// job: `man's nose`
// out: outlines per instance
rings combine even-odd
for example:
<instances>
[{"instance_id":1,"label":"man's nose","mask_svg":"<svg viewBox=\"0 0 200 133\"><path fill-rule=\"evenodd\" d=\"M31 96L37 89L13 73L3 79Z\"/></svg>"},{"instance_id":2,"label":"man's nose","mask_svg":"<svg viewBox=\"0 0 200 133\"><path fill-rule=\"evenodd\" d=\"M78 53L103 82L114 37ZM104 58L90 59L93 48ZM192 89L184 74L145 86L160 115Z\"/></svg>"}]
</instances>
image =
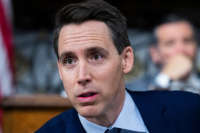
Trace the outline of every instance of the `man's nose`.
<instances>
[{"instance_id":1,"label":"man's nose","mask_svg":"<svg viewBox=\"0 0 200 133\"><path fill-rule=\"evenodd\" d=\"M184 42L180 42L177 44L176 51L177 53L181 53L184 54L185 50Z\"/></svg>"},{"instance_id":2,"label":"man's nose","mask_svg":"<svg viewBox=\"0 0 200 133\"><path fill-rule=\"evenodd\" d=\"M87 62L80 62L79 64L78 77L78 81L77 79L78 84L82 85L83 86L84 86L91 82L91 76L89 68Z\"/></svg>"}]
</instances>

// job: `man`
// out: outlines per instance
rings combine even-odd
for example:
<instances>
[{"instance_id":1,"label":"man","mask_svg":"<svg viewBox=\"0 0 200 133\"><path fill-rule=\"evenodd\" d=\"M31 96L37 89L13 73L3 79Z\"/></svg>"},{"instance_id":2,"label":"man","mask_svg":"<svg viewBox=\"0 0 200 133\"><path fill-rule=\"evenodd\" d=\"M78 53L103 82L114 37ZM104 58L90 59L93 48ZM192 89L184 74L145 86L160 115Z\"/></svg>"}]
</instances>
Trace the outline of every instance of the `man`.
<instances>
[{"instance_id":1,"label":"man","mask_svg":"<svg viewBox=\"0 0 200 133\"><path fill-rule=\"evenodd\" d=\"M168 92L149 92L141 93L131 92L126 90L123 75L131 71L133 64L133 52L128 39L126 28L126 20L117 9L105 2L100 0L87 1L87 2L69 5L60 10L57 16L57 22L54 45L55 51L58 57L58 66L60 77L63 82L66 93L74 108L59 115L48 122L36 132L39 133L108 133L150 133L172 133L179 132L184 133L189 132L197 133L200 129L198 124L200 123L200 97L196 95L188 93L182 93L176 92L172 93ZM185 98L191 99L183 104L182 101Z\"/></svg>"},{"instance_id":2,"label":"man","mask_svg":"<svg viewBox=\"0 0 200 133\"><path fill-rule=\"evenodd\" d=\"M133 82L127 85L139 90L150 89L148 90L155 89L159 89L180 90L189 91L200 94L200 80L197 75L195 69L195 59L197 51L197 40L194 26L190 23L187 19L180 16L174 15L171 14L165 17L161 22L154 30L154 34L156 42L150 48L150 54L153 62L156 66L158 70L157 74L153 75L149 74L149 73L144 76L140 79Z\"/></svg>"}]
</instances>

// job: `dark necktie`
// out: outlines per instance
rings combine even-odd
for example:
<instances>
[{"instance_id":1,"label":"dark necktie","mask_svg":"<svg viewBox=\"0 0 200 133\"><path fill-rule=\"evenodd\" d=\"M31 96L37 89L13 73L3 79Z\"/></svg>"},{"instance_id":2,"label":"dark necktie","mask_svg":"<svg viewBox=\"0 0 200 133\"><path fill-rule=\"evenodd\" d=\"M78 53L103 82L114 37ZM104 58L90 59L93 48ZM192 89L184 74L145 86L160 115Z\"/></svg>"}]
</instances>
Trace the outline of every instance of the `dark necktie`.
<instances>
[{"instance_id":1,"label":"dark necktie","mask_svg":"<svg viewBox=\"0 0 200 133\"><path fill-rule=\"evenodd\" d=\"M112 128L111 130L107 129L104 133L146 133L144 132L132 131L130 130L118 128Z\"/></svg>"}]
</instances>

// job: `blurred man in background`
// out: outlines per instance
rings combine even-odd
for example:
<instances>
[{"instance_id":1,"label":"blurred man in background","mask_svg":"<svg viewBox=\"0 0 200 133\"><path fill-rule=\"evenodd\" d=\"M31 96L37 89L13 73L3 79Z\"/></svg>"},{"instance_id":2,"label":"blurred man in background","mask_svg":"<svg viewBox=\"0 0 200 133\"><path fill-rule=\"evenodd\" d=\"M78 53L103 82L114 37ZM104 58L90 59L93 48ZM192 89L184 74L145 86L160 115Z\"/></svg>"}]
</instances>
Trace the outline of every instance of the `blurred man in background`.
<instances>
[{"instance_id":1,"label":"blurred man in background","mask_svg":"<svg viewBox=\"0 0 200 133\"><path fill-rule=\"evenodd\" d=\"M197 74L195 67L195 60L197 52L197 41L196 32L194 27L189 20L183 17L174 14L170 14L163 19L160 24L155 27L154 32L154 43L150 47L150 54L153 62L158 70L156 74L152 75L148 74L133 82L127 85L134 89L135 88L138 90L146 90L144 89L153 90L157 89L164 90L182 90L189 91L200 94L200 80Z\"/></svg>"}]
</instances>

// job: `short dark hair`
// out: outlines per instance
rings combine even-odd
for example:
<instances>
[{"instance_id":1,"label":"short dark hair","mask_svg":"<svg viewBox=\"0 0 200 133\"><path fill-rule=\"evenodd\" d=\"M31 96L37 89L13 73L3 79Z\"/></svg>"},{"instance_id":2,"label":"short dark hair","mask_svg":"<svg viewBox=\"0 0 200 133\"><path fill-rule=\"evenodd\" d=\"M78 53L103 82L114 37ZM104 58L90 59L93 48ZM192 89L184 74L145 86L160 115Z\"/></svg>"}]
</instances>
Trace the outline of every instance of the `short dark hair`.
<instances>
[{"instance_id":1,"label":"short dark hair","mask_svg":"<svg viewBox=\"0 0 200 133\"><path fill-rule=\"evenodd\" d=\"M153 34L152 38L153 36L152 42L154 42L150 44L155 45L158 43L158 39L156 33L157 28L162 25L172 23L180 22L184 22L188 23L191 27L194 35L194 39L198 42L197 33L196 29L194 25L188 17L180 14L176 14L175 13L171 14L168 14L164 16L159 20L161 21L158 21L156 25L153 29Z\"/></svg>"},{"instance_id":2,"label":"short dark hair","mask_svg":"<svg viewBox=\"0 0 200 133\"><path fill-rule=\"evenodd\" d=\"M106 2L102 0L90 0L80 3L76 3L67 5L58 12L56 16L56 25L54 33L54 49L57 56L58 57L59 57L58 52L58 39L61 28L65 25L73 23L78 24L91 20L95 20L104 22L108 27L111 33L111 36L114 44L119 54L121 54L121 53L125 47L130 46L130 42L128 38L127 31L127 27L126 18L121 14L119 10Z\"/></svg>"}]
</instances>

